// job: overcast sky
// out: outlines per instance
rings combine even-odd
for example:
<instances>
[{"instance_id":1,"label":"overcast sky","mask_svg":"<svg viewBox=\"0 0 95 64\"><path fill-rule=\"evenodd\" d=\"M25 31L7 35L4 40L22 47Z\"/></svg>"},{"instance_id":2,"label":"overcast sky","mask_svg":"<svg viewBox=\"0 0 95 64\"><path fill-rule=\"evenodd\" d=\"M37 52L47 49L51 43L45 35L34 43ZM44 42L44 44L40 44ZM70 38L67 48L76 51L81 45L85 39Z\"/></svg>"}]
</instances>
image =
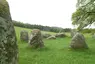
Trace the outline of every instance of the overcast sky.
<instances>
[{"instance_id":1,"label":"overcast sky","mask_svg":"<svg viewBox=\"0 0 95 64\"><path fill-rule=\"evenodd\" d=\"M71 22L71 17L72 13L76 10L76 1L78 0L6 0L9 2L11 14L13 20L21 21L21 22L33 24L38 24L46 26L54 26L66 28L73 28L72 23L71 25L72 20Z\"/></svg>"}]
</instances>

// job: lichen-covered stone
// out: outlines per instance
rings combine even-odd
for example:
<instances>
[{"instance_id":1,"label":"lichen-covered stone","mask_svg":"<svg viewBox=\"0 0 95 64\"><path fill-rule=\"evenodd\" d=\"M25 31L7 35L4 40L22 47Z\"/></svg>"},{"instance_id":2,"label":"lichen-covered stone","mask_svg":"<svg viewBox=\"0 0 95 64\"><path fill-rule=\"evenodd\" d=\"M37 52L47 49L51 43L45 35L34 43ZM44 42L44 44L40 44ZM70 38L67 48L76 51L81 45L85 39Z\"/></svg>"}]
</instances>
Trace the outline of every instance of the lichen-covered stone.
<instances>
[{"instance_id":1,"label":"lichen-covered stone","mask_svg":"<svg viewBox=\"0 0 95 64\"><path fill-rule=\"evenodd\" d=\"M23 29L20 33L20 39L24 41L28 41L29 37L28 39L28 32L24 30Z\"/></svg>"},{"instance_id":2,"label":"lichen-covered stone","mask_svg":"<svg viewBox=\"0 0 95 64\"><path fill-rule=\"evenodd\" d=\"M44 47L44 42L42 40L42 35L40 30L38 29L33 29L33 30L29 39L29 46L31 46L33 48L40 48Z\"/></svg>"},{"instance_id":3,"label":"lichen-covered stone","mask_svg":"<svg viewBox=\"0 0 95 64\"><path fill-rule=\"evenodd\" d=\"M76 49L83 48L88 48L87 43L86 45L85 39L83 35L79 33L76 33L73 37L70 44L70 48Z\"/></svg>"},{"instance_id":4,"label":"lichen-covered stone","mask_svg":"<svg viewBox=\"0 0 95 64\"><path fill-rule=\"evenodd\" d=\"M17 46L17 42L15 32L12 21L9 10L8 2L7 4L6 0L0 0L0 64L17 64L17 55L18 51Z\"/></svg>"}]
</instances>

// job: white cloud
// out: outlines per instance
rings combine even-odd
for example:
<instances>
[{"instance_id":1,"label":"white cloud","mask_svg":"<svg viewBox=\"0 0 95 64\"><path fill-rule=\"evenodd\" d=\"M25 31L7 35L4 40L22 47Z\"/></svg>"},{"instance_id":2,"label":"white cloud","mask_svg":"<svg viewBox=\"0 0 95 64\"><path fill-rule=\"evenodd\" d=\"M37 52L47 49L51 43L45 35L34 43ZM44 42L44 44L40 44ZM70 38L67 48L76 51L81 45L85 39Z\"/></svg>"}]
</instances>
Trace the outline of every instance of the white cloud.
<instances>
[{"instance_id":1,"label":"white cloud","mask_svg":"<svg viewBox=\"0 0 95 64\"><path fill-rule=\"evenodd\" d=\"M14 20L21 21L21 22L33 24L38 24L50 26L56 26L66 28L72 28L71 21L72 23L71 18L71 16L74 11L75 11L76 7L76 0L8 0L10 7L10 9L13 21Z\"/></svg>"}]
</instances>

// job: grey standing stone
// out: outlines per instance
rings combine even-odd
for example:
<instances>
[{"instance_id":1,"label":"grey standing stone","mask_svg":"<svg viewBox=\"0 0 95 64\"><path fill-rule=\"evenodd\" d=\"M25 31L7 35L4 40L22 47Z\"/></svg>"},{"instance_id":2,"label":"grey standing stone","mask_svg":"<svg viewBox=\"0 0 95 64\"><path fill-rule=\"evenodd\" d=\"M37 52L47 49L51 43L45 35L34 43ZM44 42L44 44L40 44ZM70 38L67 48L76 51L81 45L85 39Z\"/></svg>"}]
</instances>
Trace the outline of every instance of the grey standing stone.
<instances>
[{"instance_id":1,"label":"grey standing stone","mask_svg":"<svg viewBox=\"0 0 95 64\"><path fill-rule=\"evenodd\" d=\"M44 47L44 43L42 39L42 35L40 30L38 29L33 29L33 30L29 39L29 46L33 48L40 48Z\"/></svg>"},{"instance_id":2,"label":"grey standing stone","mask_svg":"<svg viewBox=\"0 0 95 64\"><path fill-rule=\"evenodd\" d=\"M20 33L20 39L23 41L28 41L29 37L28 36L28 32L24 30L23 29Z\"/></svg>"},{"instance_id":3,"label":"grey standing stone","mask_svg":"<svg viewBox=\"0 0 95 64\"><path fill-rule=\"evenodd\" d=\"M17 58L18 59L17 55L18 57L17 52L18 54L17 42L14 28L11 17L9 9L9 6L7 2L5 1L7 0L0 0L0 64L18 64L17 60L18 62Z\"/></svg>"},{"instance_id":4,"label":"grey standing stone","mask_svg":"<svg viewBox=\"0 0 95 64\"><path fill-rule=\"evenodd\" d=\"M71 41L70 47L74 49L81 48L88 48L87 43L86 45L85 39L83 35L79 33L76 33L73 37Z\"/></svg>"}]
</instances>

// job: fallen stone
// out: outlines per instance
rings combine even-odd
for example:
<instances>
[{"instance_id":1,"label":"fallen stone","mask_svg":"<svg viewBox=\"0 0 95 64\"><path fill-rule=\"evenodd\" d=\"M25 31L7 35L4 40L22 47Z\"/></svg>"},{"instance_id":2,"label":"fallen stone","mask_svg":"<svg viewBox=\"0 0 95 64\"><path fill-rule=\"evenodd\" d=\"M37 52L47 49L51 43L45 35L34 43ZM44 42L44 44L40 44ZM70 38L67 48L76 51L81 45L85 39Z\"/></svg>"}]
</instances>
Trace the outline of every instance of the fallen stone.
<instances>
[{"instance_id":1,"label":"fallen stone","mask_svg":"<svg viewBox=\"0 0 95 64\"><path fill-rule=\"evenodd\" d=\"M51 36L46 39L56 39L56 37L52 35L53 36Z\"/></svg>"}]
</instances>

